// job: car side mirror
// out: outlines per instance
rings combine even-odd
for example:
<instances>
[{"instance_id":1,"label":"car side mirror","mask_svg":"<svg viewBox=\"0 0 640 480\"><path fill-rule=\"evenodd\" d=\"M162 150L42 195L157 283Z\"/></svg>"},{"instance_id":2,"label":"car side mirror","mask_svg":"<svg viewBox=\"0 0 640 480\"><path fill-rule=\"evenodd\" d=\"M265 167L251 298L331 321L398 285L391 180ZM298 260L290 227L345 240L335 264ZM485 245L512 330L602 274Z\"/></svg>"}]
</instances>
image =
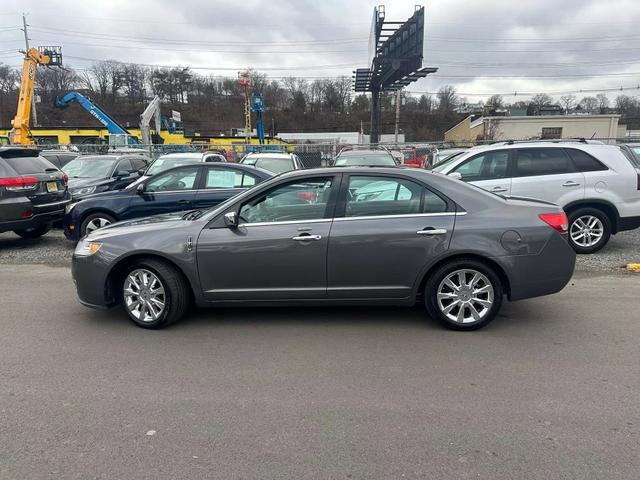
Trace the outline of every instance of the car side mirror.
<instances>
[{"instance_id":1,"label":"car side mirror","mask_svg":"<svg viewBox=\"0 0 640 480\"><path fill-rule=\"evenodd\" d=\"M226 213L223 217L225 225L230 228L234 228L238 226L237 213L234 211Z\"/></svg>"},{"instance_id":2,"label":"car side mirror","mask_svg":"<svg viewBox=\"0 0 640 480\"><path fill-rule=\"evenodd\" d=\"M447 175L453 178L458 180L462 180L462 174L458 172L452 172Z\"/></svg>"},{"instance_id":3,"label":"car side mirror","mask_svg":"<svg viewBox=\"0 0 640 480\"><path fill-rule=\"evenodd\" d=\"M146 170L145 168L140 168L142 169L137 170L137 172L139 176L143 176Z\"/></svg>"},{"instance_id":4,"label":"car side mirror","mask_svg":"<svg viewBox=\"0 0 640 480\"><path fill-rule=\"evenodd\" d=\"M136 191L139 194L144 194L145 192L145 185L142 183L138 185L137 184Z\"/></svg>"},{"instance_id":5,"label":"car side mirror","mask_svg":"<svg viewBox=\"0 0 640 480\"><path fill-rule=\"evenodd\" d=\"M130 174L130 172L122 170L121 171L117 171L115 174L115 177L120 178L128 177Z\"/></svg>"}]
</instances>

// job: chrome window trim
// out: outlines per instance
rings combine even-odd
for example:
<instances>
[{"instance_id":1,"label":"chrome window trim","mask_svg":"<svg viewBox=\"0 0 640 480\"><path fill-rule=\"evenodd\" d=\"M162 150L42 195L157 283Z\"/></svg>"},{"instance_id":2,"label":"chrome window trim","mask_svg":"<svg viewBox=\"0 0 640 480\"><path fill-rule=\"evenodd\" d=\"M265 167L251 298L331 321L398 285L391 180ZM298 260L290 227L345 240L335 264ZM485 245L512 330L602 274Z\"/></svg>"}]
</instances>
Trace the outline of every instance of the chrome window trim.
<instances>
[{"instance_id":1,"label":"chrome window trim","mask_svg":"<svg viewBox=\"0 0 640 480\"><path fill-rule=\"evenodd\" d=\"M245 223L237 225L240 227L252 227L257 226L278 225L300 224L317 223L325 223L330 222L333 220L324 218L322 219L298 220L296 221L285 221L265 222Z\"/></svg>"},{"instance_id":2,"label":"chrome window trim","mask_svg":"<svg viewBox=\"0 0 640 480\"><path fill-rule=\"evenodd\" d=\"M339 217L334 219L334 221L344 221L363 220L367 220L371 219L376 220L384 219L407 218L437 217L450 216L459 216L466 215L467 212L441 212L439 213L432 213L410 214L386 215L359 216L349 217Z\"/></svg>"},{"instance_id":3,"label":"chrome window trim","mask_svg":"<svg viewBox=\"0 0 640 480\"><path fill-rule=\"evenodd\" d=\"M239 227L247 227L273 225L304 224L311 223L325 223L335 221L341 221L364 220L374 219L376 220L383 219L406 218L436 217L443 216L463 216L467 214L467 212L444 212L440 213L407 214L399 215L362 216L354 217L339 217L331 219L312 219L308 220L286 221L265 222L247 223L238 224Z\"/></svg>"}]
</instances>

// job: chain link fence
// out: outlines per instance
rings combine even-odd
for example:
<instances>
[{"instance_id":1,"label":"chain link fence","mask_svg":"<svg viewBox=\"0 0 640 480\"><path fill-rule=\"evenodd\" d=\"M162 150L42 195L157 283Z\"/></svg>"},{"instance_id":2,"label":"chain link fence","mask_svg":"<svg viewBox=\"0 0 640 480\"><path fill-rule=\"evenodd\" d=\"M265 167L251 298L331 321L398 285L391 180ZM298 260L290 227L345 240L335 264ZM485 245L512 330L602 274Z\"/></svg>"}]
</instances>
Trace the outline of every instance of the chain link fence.
<instances>
[{"instance_id":1,"label":"chain link fence","mask_svg":"<svg viewBox=\"0 0 640 480\"><path fill-rule=\"evenodd\" d=\"M368 144L324 143L294 143L261 145L255 144L223 143L157 144L152 145L132 144L125 146L117 146L102 144L40 145L40 150L87 154L144 154L154 159L166 154L177 153L189 153L200 154L208 152L221 154L230 162L239 162L246 154L254 152L267 153L288 153L297 155L305 168L313 168L331 166L336 156L343 150L377 148L383 148L389 151L399 163L416 166L432 163L441 150L464 148L495 143L524 142L532 140L516 140L457 142L415 142L378 144L375 148ZM577 139L533 140L546 142L574 141L578 142L595 141L606 143L628 143L630 139L600 138L596 139Z\"/></svg>"}]
</instances>

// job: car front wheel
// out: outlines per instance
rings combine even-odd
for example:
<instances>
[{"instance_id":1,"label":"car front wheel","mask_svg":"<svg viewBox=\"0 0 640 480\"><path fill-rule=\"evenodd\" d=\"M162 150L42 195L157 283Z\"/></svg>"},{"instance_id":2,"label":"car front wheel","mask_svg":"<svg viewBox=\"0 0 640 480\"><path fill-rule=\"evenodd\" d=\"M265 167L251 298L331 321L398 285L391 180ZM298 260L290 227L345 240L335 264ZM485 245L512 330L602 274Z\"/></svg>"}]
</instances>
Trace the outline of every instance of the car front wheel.
<instances>
[{"instance_id":1,"label":"car front wheel","mask_svg":"<svg viewBox=\"0 0 640 480\"><path fill-rule=\"evenodd\" d=\"M45 224L47 225L42 225L35 227L30 228L21 230L15 230L14 233L21 237L25 239L35 239L40 237L46 234L51 228L51 224Z\"/></svg>"},{"instance_id":2,"label":"car front wheel","mask_svg":"<svg viewBox=\"0 0 640 480\"><path fill-rule=\"evenodd\" d=\"M492 269L483 263L472 259L466 260L451 261L437 269L429 278L425 286L424 294L426 307L430 316L438 320L447 327L456 330L474 330L485 326L495 318L501 306L503 295L503 287L499 277Z\"/></svg>"},{"instance_id":3,"label":"car front wheel","mask_svg":"<svg viewBox=\"0 0 640 480\"><path fill-rule=\"evenodd\" d=\"M583 254L588 254L593 253L603 248L608 242L611 235L611 223L608 216L601 210L593 208L583 208L572 212L569 216L569 241L576 253Z\"/></svg>"},{"instance_id":4,"label":"car front wheel","mask_svg":"<svg viewBox=\"0 0 640 480\"><path fill-rule=\"evenodd\" d=\"M131 266L126 272L122 285L122 304L130 319L137 325L144 328L157 329L168 325L182 318L189 306L190 300L189 287L183 276L172 266L161 261L153 260L142 260Z\"/></svg>"},{"instance_id":5,"label":"car front wheel","mask_svg":"<svg viewBox=\"0 0 640 480\"><path fill-rule=\"evenodd\" d=\"M80 232L81 236L84 236L94 231L104 227L116 221L112 216L105 213L99 212L100 213L89 214L82 222Z\"/></svg>"}]
</instances>

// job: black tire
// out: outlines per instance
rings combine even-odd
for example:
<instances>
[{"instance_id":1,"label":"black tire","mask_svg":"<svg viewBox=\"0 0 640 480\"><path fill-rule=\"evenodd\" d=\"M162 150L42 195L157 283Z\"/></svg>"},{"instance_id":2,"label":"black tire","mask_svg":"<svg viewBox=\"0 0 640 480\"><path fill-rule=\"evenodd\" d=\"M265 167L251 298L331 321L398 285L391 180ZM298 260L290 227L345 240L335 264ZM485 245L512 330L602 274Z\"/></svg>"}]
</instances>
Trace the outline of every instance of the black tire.
<instances>
[{"instance_id":1,"label":"black tire","mask_svg":"<svg viewBox=\"0 0 640 480\"><path fill-rule=\"evenodd\" d=\"M116 222L116 219L112 216L108 214L101 212L97 212L89 215L84 218L81 224L80 231L80 236L83 237L88 234L87 229L89 224L99 219L102 219L106 221L110 224Z\"/></svg>"},{"instance_id":2,"label":"black tire","mask_svg":"<svg viewBox=\"0 0 640 480\"><path fill-rule=\"evenodd\" d=\"M51 224L45 224L34 227L30 228L21 230L15 230L14 233L24 239L35 239L39 238L47 233L51 228Z\"/></svg>"},{"instance_id":3,"label":"black tire","mask_svg":"<svg viewBox=\"0 0 640 480\"><path fill-rule=\"evenodd\" d=\"M188 310L191 303L191 293L188 283L181 273L176 268L169 264L162 261L151 259L138 261L127 269L119 284L121 299L121 303L125 311L134 324L140 327L150 329L159 329L167 326L181 319ZM164 309L158 318L153 321L141 321L128 310L124 293L125 284L129 274L138 269L144 269L150 271L158 278L161 283L165 293L164 300L165 305Z\"/></svg>"},{"instance_id":4,"label":"black tire","mask_svg":"<svg viewBox=\"0 0 640 480\"><path fill-rule=\"evenodd\" d=\"M458 259L444 264L431 273L425 285L424 296L425 305L429 316L437 320L449 329L465 331L475 330L484 327L492 321L500 310L503 298L503 285L500 278L493 269L483 262L473 259ZM437 294L441 283L451 274L460 270L468 270L480 273L486 279L493 289L493 300L491 306L483 310L482 317L478 320L467 323L460 323L447 317L438 304ZM467 312L471 313L470 307L464 306L463 317ZM457 307L451 312L458 312L461 307ZM482 285L488 283L482 280ZM488 295L483 298L490 299Z\"/></svg>"},{"instance_id":5,"label":"black tire","mask_svg":"<svg viewBox=\"0 0 640 480\"><path fill-rule=\"evenodd\" d=\"M568 239L570 244L576 253L581 254L589 254L597 252L607 244L611 235L611 221L606 213L597 208L587 207L575 210L568 215L569 226ZM603 231L602 236L598 242L590 246L579 245L572 237L572 227L577 228L574 224L578 219L584 218L585 217L595 217L600 221L603 227Z\"/></svg>"}]
</instances>

